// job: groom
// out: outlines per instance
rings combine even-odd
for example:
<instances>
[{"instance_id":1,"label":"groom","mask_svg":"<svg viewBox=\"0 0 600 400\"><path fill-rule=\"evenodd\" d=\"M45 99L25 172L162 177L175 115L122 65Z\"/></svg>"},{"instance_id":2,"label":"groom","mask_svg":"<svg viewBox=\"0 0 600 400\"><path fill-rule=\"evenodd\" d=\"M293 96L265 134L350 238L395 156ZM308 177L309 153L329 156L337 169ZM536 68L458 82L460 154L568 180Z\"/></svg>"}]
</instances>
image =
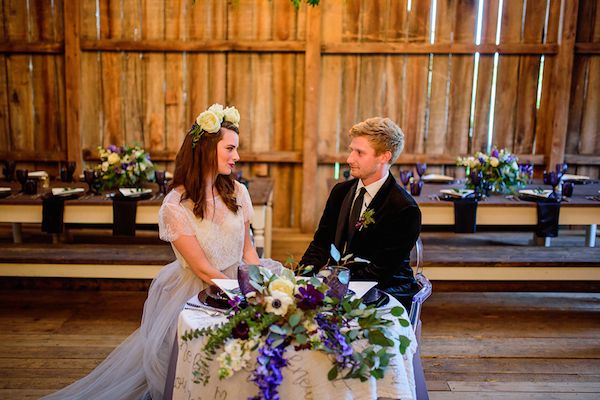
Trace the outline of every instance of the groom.
<instances>
[{"instance_id":1,"label":"groom","mask_svg":"<svg viewBox=\"0 0 600 400\"><path fill-rule=\"evenodd\" d=\"M352 280L373 280L379 282L377 287L397 298L409 311L413 295L419 290L409 264L410 252L419 236L421 225L421 213L414 199L399 185L389 171L391 164L399 157L404 145L404 133L390 118L373 117L353 126L349 133L351 141L348 162L354 179L336 184L330 194L314 238L302 258L301 265L314 265L315 271L334 261L330 259L330 247L333 243L343 256L350 254L355 261L349 264Z\"/></svg>"}]
</instances>

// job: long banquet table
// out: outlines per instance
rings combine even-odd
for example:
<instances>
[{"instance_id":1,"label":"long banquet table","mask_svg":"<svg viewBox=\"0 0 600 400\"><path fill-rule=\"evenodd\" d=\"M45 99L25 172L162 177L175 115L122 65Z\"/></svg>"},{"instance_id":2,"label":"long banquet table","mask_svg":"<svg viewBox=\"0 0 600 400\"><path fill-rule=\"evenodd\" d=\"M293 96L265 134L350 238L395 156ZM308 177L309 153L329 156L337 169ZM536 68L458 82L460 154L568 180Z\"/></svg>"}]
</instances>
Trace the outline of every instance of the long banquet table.
<instances>
[{"instance_id":1,"label":"long banquet table","mask_svg":"<svg viewBox=\"0 0 600 400\"><path fill-rule=\"evenodd\" d=\"M574 186L574 195L570 198L566 198L561 204L559 219L559 225L580 225L585 226L586 230L585 242L588 247L595 247L597 224L600 224L600 184L597 180L587 184L578 184ZM517 196L492 194L478 203L476 225L533 226L537 225L537 217L536 204L533 202L521 200ZM441 200L439 196L442 189L459 188L464 188L464 183L458 181L450 184L428 183L424 184L421 194L413 197L421 208L423 225L455 225L453 202ZM534 189L539 187L549 189L548 185L544 185L536 181L525 188ZM336 181L331 180L328 187L332 187ZM595 196L597 200L589 199Z\"/></svg>"},{"instance_id":2,"label":"long banquet table","mask_svg":"<svg viewBox=\"0 0 600 400\"><path fill-rule=\"evenodd\" d=\"M253 204L254 215L251 221L254 235L255 244L257 248L263 248L263 257L270 257L272 232L272 199L273 181L268 178L253 178L248 185ZM13 223L13 235L15 242L21 242L21 223L42 223L42 195L49 192L51 188L41 189L37 195L28 195L17 193L19 185L12 182L13 194L7 198L0 200L0 223ZM106 195L84 195L79 198L65 201L64 218L64 224L113 224L112 202ZM136 216L136 224L158 224L158 212L164 196L155 194L151 199L139 201ZM83 187L87 185L79 183L63 184L54 182L53 187ZM0 186L8 186L6 182L2 182Z\"/></svg>"},{"instance_id":3,"label":"long banquet table","mask_svg":"<svg viewBox=\"0 0 600 400\"><path fill-rule=\"evenodd\" d=\"M415 372L413 368L413 357L417 350L417 341L411 326L402 328L396 320L394 327L390 328L395 334L405 335L412 341L404 356L399 353L398 346L394 346L394 355L383 379L379 380L372 378L364 382L356 379L328 381L327 376L331 363L325 354L315 351L294 351L290 346L284 355L290 364L282 370L283 380L279 391L281 399L323 400L332 399L372 399L383 398L407 400L416 398ZM173 388L172 399L209 398L226 398L230 400L244 400L258 392L257 387L249 379L249 372L243 370L224 380L218 380L217 363L213 360L209 365L211 377L206 386L194 383L193 368L202 356L203 338L186 341L178 337L175 375L167 379L166 399L170 399L169 388ZM196 297L189 300L184 310L180 313L178 325L178 336L187 330L208 327L224 322L227 316L208 312L200 308ZM390 296L390 302L385 307L386 311L401 304ZM354 342L353 346L360 346L360 342Z\"/></svg>"}]
</instances>

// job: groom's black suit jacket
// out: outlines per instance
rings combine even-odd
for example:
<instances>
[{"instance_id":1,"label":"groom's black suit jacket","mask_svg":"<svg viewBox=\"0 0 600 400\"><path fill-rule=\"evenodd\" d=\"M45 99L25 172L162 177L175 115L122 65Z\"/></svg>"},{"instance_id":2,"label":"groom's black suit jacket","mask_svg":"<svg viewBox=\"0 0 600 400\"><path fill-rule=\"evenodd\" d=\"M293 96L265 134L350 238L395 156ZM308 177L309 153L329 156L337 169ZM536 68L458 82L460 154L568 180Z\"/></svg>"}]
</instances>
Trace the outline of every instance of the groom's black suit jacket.
<instances>
[{"instance_id":1,"label":"groom's black suit jacket","mask_svg":"<svg viewBox=\"0 0 600 400\"><path fill-rule=\"evenodd\" d=\"M414 199L402 188L397 183L391 173L367 208L374 209L374 222L363 228L355 231L345 253L368 260L370 264L360 263L351 264L351 280L374 280L378 282L378 287L399 298L415 292L417 288L410 264L410 252L419 236L421 227L421 213ZM358 179L353 179L335 185L330 194L317 230L312 241L301 260L302 265L313 265L317 270L326 265L333 262L330 258L330 247L333 243L341 253L346 242L348 219L358 184Z\"/></svg>"}]
</instances>

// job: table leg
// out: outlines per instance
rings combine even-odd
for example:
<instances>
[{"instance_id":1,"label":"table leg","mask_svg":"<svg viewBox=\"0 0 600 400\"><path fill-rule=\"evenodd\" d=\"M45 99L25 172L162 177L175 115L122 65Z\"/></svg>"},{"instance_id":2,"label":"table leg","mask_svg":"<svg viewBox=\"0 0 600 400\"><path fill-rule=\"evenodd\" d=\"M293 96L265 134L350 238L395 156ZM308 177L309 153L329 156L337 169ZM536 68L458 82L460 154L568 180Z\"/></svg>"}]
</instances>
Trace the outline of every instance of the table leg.
<instances>
[{"instance_id":1,"label":"table leg","mask_svg":"<svg viewBox=\"0 0 600 400\"><path fill-rule=\"evenodd\" d=\"M537 236L534 232L533 237L533 241L534 245L542 246L547 247L551 247L551 237L541 237Z\"/></svg>"},{"instance_id":2,"label":"table leg","mask_svg":"<svg viewBox=\"0 0 600 400\"><path fill-rule=\"evenodd\" d=\"M22 242L22 224L20 223L12 223L13 242L16 244L21 244Z\"/></svg>"},{"instance_id":3,"label":"table leg","mask_svg":"<svg viewBox=\"0 0 600 400\"><path fill-rule=\"evenodd\" d=\"M595 247L596 236L597 232L597 226L596 224L592 224L585 227L585 236L586 246L591 247Z\"/></svg>"}]
</instances>

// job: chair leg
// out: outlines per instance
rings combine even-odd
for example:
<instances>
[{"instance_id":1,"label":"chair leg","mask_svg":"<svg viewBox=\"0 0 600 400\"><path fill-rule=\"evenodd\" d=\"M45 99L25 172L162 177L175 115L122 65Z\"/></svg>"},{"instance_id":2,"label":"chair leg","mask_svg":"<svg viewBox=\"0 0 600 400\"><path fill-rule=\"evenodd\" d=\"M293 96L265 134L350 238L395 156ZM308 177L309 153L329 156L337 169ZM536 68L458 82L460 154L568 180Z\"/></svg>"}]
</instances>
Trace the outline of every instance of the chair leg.
<instances>
[{"instance_id":1,"label":"chair leg","mask_svg":"<svg viewBox=\"0 0 600 400\"><path fill-rule=\"evenodd\" d=\"M413 368L415 377L416 393L416 400L429 400L427 387L423 368L420 356L420 351L418 347L413 357Z\"/></svg>"}]
</instances>

